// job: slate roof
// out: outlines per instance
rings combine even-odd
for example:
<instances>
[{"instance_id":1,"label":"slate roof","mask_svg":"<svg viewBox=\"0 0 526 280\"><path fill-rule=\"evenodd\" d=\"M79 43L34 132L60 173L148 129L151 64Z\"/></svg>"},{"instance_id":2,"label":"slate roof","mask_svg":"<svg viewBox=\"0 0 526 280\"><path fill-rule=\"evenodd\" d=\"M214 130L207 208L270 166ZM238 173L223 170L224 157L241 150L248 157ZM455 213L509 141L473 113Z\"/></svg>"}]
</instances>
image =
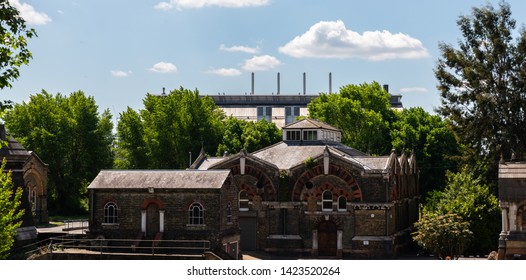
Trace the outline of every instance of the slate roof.
<instances>
[{"instance_id":1,"label":"slate roof","mask_svg":"<svg viewBox=\"0 0 526 280\"><path fill-rule=\"evenodd\" d=\"M207 170L209 166L222 161L226 158L223 157L206 157L200 164L197 169L200 170Z\"/></svg>"},{"instance_id":2,"label":"slate roof","mask_svg":"<svg viewBox=\"0 0 526 280\"><path fill-rule=\"evenodd\" d=\"M316 158L322 156L326 147L333 156L337 156L361 166L365 169L370 170L384 170L387 164L388 157L376 157L368 156L364 153L352 148L336 142L326 143L319 141L314 141L309 144L294 142L280 142L276 144L255 152L252 155L257 158L274 164L280 169L289 169L302 163L308 158Z\"/></svg>"},{"instance_id":3,"label":"slate roof","mask_svg":"<svg viewBox=\"0 0 526 280\"><path fill-rule=\"evenodd\" d=\"M141 189L145 188L164 189L218 189L222 187L230 174L230 170L207 170L209 171L197 170L102 170L92 182L87 189Z\"/></svg>"},{"instance_id":4,"label":"slate roof","mask_svg":"<svg viewBox=\"0 0 526 280\"><path fill-rule=\"evenodd\" d=\"M365 169L372 170L383 170L387 169L387 164L389 160L389 156L372 157L374 156L367 156L365 157L354 157L353 159L359 162L363 165Z\"/></svg>"},{"instance_id":5,"label":"slate roof","mask_svg":"<svg viewBox=\"0 0 526 280\"><path fill-rule=\"evenodd\" d=\"M299 120L289 124L283 127L283 129L323 129L336 131L340 131L340 130L330 125L320 121L312 119L302 119L304 120Z\"/></svg>"}]
</instances>

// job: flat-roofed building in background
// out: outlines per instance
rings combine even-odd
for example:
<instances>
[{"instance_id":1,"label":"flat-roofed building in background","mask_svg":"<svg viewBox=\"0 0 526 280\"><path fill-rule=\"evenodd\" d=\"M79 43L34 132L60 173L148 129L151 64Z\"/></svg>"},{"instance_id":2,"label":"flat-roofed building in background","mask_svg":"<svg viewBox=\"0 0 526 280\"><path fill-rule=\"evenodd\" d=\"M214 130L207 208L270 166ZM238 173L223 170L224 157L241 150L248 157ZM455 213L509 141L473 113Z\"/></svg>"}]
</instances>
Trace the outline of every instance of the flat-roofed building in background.
<instances>
[{"instance_id":1,"label":"flat-roofed building in background","mask_svg":"<svg viewBox=\"0 0 526 280\"><path fill-rule=\"evenodd\" d=\"M308 104L320 95L309 95L305 94L289 95L276 94L268 95L258 95L252 94L240 95L226 94L210 95L215 104L224 110L226 115L236 117L237 119L249 121L258 121L262 119L275 123L278 128L282 127L296 121L299 116L308 117ZM402 99L402 95L398 94L390 94L390 100L391 108L398 110L403 109ZM384 90L388 92L388 85L383 85Z\"/></svg>"}]
</instances>

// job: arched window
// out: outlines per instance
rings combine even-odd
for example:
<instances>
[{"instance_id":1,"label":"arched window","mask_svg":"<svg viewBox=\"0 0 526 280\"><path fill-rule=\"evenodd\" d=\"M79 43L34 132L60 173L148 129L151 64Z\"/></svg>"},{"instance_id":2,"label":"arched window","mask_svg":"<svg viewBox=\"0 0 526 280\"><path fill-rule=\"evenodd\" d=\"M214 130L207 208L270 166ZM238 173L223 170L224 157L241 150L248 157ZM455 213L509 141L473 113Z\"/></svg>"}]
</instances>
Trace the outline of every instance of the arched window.
<instances>
[{"instance_id":1,"label":"arched window","mask_svg":"<svg viewBox=\"0 0 526 280\"><path fill-rule=\"evenodd\" d=\"M192 225L203 225L204 223L204 210L201 204L199 203L193 203L189 208L189 221L188 223Z\"/></svg>"},{"instance_id":2,"label":"arched window","mask_svg":"<svg viewBox=\"0 0 526 280\"><path fill-rule=\"evenodd\" d=\"M249 209L249 201L247 192L244 190L243 190L239 192L239 210L242 211L248 211Z\"/></svg>"},{"instance_id":3,"label":"arched window","mask_svg":"<svg viewBox=\"0 0 526 280\"><path fill-rule=\"evenodd\" d=\"M118 209L116 203L112 202L108 202L104 207L104 223L111 224L115 224L117 223L118 213Z\"/></svg>"},{"instance_id":4,"label":"arched window","mask_svg":"<svg viewBox=\"0 0 526 280\"><path fill-rule=\"evenodd\" d=\"M346 211L347 209L347 200L344 196L340 196L338 199L338 211Z\"/></svg>"},{"instance_id":5,"label":"arched window","mask_svg":"<svg viewBox=\"0 0 526 280\"><path fill-rule=\"evenodd\" d=\"M29 187L29 201L31 206L31 210L33 211L37 211L36 210L37 194L36 190L36 186L32 186L34 187Z\"/></svg>"},{"instance_id":6,"label":"arched window","mask_svg":"<svg viewBox=\"0 0 526 280\"><path fill-rule=\"evenodd\" d=\"M328 191L324 191L322 195L322 211L332 211L333 209L333 201L332 192Z\"/></svg>"},{"instance_id":7,"label":"arched window","mask_svg":"<svg viewBox=\"0 0 526 280\"><path fill-rule=\"evenodd\" d=\"M228 224L232 223L232 209L231 204L232 203L228 202L227 207L227 222Z\"/></svg>"}]
</instances>

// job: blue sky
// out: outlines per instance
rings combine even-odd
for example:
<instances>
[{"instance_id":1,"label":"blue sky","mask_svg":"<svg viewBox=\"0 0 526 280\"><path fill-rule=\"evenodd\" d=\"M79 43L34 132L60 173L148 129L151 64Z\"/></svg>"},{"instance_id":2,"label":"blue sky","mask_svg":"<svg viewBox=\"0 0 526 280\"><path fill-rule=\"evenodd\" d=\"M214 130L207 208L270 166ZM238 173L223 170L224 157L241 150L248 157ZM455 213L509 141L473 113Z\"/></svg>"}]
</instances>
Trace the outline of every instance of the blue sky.
<instances>
[{"instance_id":1,"label":"blue sky","mask_svg":"<svg viewBox=\"0 0 526 280\"><path fill-rule=\"evenodd\" d=\"M44 89L49 92L67 94L79 89L94 97L101 110L109 109L115 118L128 107L140 110L145 93L161 93L163 86L168 90L181 87L198 90L202 94L215 95L219 92L229 94L245 94L251 91L251 73L255 72L255 94L271 94L277 91L276 75L279 71L281 78L281 94L297 94L303 91L302 76L304 71L307 76L307 94L329 91L329 72L332 73L333 92L345 85L376 81L382 84L389 84L391 93L400 93L405 107L419 106L430 112L441 104L433 71L439 57L438 44L442 42L455 44L461 36L456 24L457 16L470 14L472 7L491 3L496 7L499 1L472 0L460 1L428 1L406 0L393 1L307 0L145 0L138 1L120 0L103 1L97 0L48 0L44 1L10 0L13 5L19 7L29 26L36 29L38 37L30 40L29 47L33 54L30 64L21 68L21 75L11 89L3 89L1 98L21 102ZM508 1L519 26L526 22L526 1Z\"/></svg>"}]
</instances>

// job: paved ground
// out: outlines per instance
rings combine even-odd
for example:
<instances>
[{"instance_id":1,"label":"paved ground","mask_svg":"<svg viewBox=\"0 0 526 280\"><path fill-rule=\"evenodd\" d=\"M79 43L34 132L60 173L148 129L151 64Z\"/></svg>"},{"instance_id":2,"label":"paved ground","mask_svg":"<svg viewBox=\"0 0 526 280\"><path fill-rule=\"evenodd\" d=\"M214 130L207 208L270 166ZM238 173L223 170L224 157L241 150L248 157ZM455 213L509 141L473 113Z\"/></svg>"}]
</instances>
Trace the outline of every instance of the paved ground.
<instances>
[{"instance_id":1,"label":"paved ground","mask_svg":"<svg viewBox=\"0 0 526 280\"><path fill-rule=\"evenodd\" d=\"M68 222L64 222L64 223L59 225L55 225L51 224L42 226L37 226L37 232L40 233L51 233L74 234L84 234L88 228L88 222L86 221L72 221Z\"/></svg>"}]
</instances>

